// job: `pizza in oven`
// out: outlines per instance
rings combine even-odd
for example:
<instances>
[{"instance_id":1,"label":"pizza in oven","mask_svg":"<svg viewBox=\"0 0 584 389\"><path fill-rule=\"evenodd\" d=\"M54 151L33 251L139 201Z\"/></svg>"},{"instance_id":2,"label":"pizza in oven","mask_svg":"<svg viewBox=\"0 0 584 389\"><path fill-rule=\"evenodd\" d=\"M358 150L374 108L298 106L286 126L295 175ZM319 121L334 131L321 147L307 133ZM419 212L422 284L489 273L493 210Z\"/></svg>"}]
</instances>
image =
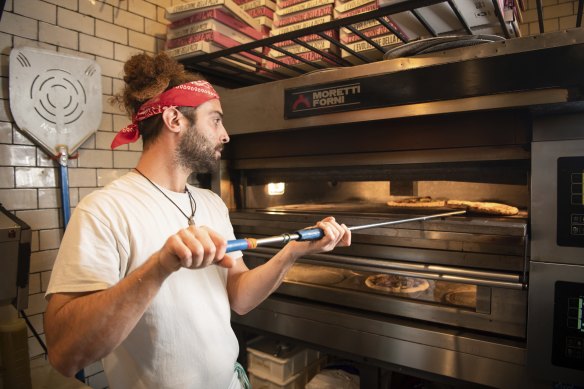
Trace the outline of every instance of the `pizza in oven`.
<instances>
[{"instance_id":1,"label":"pizza in oven","mask_svg":"<svg viewBox=\"0 0 584 389\"><path fill-rule=\"evenodd\" d=\"M372 289L393 293L404 294L409 294L424 291L429 288L429 284L427 280L419 278L400 276L402 275L384 274L378 274L376 275L372 275L366 278L365 282L366 286Z\"/></svg>"},{"instance_id":2,"label":"pizza in oven","mask_svg":"<svg viewBox=\"0 0 584 389\"><path fill-rule=\"evenodd\" d=\"M518 214L519 210L515 207L504 204L491 202L481 202L458 200L449 200L445 203L447 207L459 209L465 209L471 212L487 214L493 215L497 215L510 216Z\"/></svg>"},{"instance_id":3,"label":"pizza in oven","mask_svg":"<svg viewBox=\"0 0 584 389\"><path fill-rule=\"evenodd\" d=\"M389 201L388 200L386 204L390 207L411 208L425 208L444 207L447 201L443 200L439 200L433 199L428 196L423 197L411 197L405 198Z\"/></svg>"}]
</instances>

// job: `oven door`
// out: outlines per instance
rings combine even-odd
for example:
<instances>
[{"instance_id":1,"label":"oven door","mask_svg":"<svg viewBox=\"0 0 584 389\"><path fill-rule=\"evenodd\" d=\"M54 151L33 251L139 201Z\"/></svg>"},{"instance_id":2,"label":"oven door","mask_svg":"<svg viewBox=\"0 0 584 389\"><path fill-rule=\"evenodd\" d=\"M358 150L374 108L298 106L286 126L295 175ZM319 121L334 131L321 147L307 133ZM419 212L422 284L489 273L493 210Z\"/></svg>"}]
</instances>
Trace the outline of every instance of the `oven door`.
<instances>
[{"instance_id":1,"label":"oven door","mask_svg":"<svg viewBox=\"0 0 584 389\"><path fill-rule=\"evenodd\" d=\"M405 263L396 261L327 254L305 256L291 268L276 293L316 302L365 310L376 313L390 315L447 326L494 333L523 339L526 335L527 293L517 275L502 272L473 270L440 265ZM260 265L271 258L278 250L270 248L260 248L246 254L246 262L251 268Z\"/></svg>"}]
</instances>

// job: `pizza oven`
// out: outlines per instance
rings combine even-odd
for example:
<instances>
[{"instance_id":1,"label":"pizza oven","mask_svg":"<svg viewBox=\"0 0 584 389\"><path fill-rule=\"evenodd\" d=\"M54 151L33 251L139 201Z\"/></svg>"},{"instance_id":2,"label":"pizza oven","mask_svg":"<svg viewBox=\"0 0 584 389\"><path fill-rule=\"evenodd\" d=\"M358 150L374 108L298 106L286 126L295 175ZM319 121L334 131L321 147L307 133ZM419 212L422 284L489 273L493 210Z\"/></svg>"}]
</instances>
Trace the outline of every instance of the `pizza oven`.
<instances>
[{"instance_id":1,"label":"pizza oven","mask_svg":"<svg viewBox=\"0 0 584 389\"><path fill-rule=\"evenodd\" d=\"M362 362L377 369L403 371L422 376L503 388L532 387L542 379L532 377L527 368L532 190L532 128L542 117L571 115L579 106L583 56L570 54L584 43L584 33L567 32L539 36L546 44L520 39L456 51L459 61L452 52L412 59L401 59L323 72L288 80L227 91L221 96L231 137L221 165L221 174L212 182L230 208L231 219L237 238L262 238L296 231L330 215L349 227L426 216L453 210L443 203L424 205L431 200L458 200L500 203L518 208L514 215L487 214L473 211L464 214L353 231L352 246L302 258L294 265L277 291L251 313L231 318L235 328L245 332L268 333L291 339ZM400 83L366 83L376 94L386 89L397 99L376 107L337 109L322 114L289 112L286 103L293 94L358 82L371 76ZM510 58L516 66L528 69L527 62L544 58L558 48L565 51L534 79L531 75L505 77ZM243 252L247 266L256 267L268 260L282 246L274 243ZM380 387L376 373L362 381L362 387ZM433 99L426 88L443 87L441 100ZM418 82L432 73L441 75L427 86ZM407 199L415 204L389 206L387 201L400 202ZM562 79L552 66L566 66Z\"/></svg>"}]
</instances>

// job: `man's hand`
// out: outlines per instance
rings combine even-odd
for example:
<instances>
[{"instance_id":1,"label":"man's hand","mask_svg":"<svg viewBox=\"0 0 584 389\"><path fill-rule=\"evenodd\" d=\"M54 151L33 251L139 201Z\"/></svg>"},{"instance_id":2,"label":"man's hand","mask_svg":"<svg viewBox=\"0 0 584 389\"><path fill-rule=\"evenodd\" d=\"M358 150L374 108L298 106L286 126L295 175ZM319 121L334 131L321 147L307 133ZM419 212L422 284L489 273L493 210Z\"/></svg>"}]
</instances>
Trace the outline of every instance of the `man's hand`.
<instances>
[{"instance_id":1,"label":"man's hand","mask_svg":"<svg viewBox=\"0 0 584 389\"><path fill-rule=\"evenodd\" d=\"M197 227L193 225L181 230L168 238L164 245L158 253L158 260L163 269L169 273L179 270L182 267L192 269L204 268L213 264L228 268L232 267L235 259L225 254L227 242L222 236L209 228L205 227Z\"/></svg>"},{"instance_id":2,"label":"man's hand","mask_svg":"<svg viewBox=\"0 0 584 389\"><path fill-rule=\"evenodd\" d=\"M317 240L294 242L288 243L294 247L294 251L301 256L304 255L322 252L332 251L335 247L350 246L351 242L351 232L346 225L337 223L334 217L328 217L318 222L315 226L309 228L317 227L323 230L324 235L321 239Z\"/></svg>"}]
</instances>

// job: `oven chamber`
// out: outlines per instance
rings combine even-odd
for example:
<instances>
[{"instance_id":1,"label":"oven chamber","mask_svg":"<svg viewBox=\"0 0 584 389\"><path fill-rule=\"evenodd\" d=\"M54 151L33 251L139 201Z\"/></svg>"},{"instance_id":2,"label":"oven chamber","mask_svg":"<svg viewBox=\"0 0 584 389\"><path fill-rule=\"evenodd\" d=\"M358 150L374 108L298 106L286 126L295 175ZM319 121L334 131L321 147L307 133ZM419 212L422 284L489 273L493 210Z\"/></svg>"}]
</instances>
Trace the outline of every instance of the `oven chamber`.
<instances>
[{"instance_id":1,"label":"oven chamber","mask_svg":"<svg viewBox=\"0 0 584 389\"><path fill-rule=\"evenodd\" d=\"M258 238L294 231L311 225L324 216L332 215L349 226L437 213L445 209L418 210L390 209L384 202L397 195L501 202L517 206L521 213L512 217L494 217L474 214L357 231L350 247L300 259L278 290L255 310L243 316L233 315L234 327L291 338L383 368L501 388L548 387L552 380L582 384L582 372L569 367L555 369L552 362L549 324L533 332L533 325L551 320L553 308L550 286L565 270L552 271L544 267L563 255L547 254L534 258L540 239L554 239L552 215L545 215L545 228L529 231L540 210L553 213L553 204L537 199L555 196L555 187L537 179L541 165L534 159L541 144L534 142L534 129L554 118L573 118L580 105L568 79L549 84L547 74L535 79L501 82L502 91L492 92L493 77L505 77L494 68L492 74L476 73L484 60L497 59L505 67L505 55L538 54L540 48L571 48L584 42L584 36L580 30L519 39L417 58L392 60L225 92L221 96L231 140L213 185L229 206L236 236ZM362 78L372 74L395 74L402 83L388 86L415 98L410 103L293 119L284 119L282 89ZM460 64L470 73L444 78L474 85L471 91L445 87L448 98L429 102L425 86L416 81L422 70L432 74L433 67L443 73ZM426 282L427 288L410 293L379 291L366 286L367 278L379 274L394 274ZM249 267L259 266L279 250L277 244L244 252L244 258ZM579 267L582 248L570 248L569 266ZM269 183L285 183L284 194L268 195ZM378 385L374 375L361 384L363 388ZM571 151L581 156L583 149L577 146ZM568 281L583 280L575 272Z\"/></svg>"}]
</instances>

